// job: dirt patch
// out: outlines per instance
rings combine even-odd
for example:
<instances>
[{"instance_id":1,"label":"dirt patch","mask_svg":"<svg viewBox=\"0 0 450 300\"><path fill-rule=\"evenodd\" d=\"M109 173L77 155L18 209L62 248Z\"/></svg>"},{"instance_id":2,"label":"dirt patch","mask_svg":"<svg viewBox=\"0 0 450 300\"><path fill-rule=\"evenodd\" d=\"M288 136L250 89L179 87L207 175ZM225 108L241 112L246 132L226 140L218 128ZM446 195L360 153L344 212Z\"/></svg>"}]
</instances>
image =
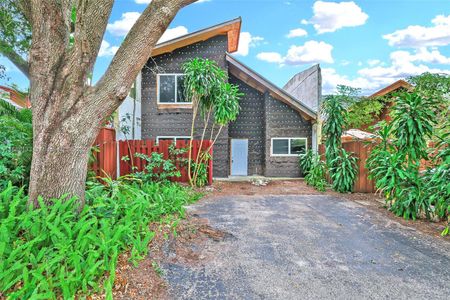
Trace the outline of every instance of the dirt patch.
<instances>
[{"instance_id":1,"label":"dirt patch","mask_svg":"<svg viewBox=\"0 0 450 300\"><path fill-rule=\"evenodd\" d=\"M218 242L231 236L227 233L213 228L208 225L207 220L192 216L188 216L178 223L175 229L169 225L153 224L149 227L157 233L149 246L149 253L145 259L139 262L137 268L128 262L129 256L125 255L120 257L117 269L114 290L114 299L170 299L167 290L167 284L162 277L162 272L159 266L162 263L177 263L185 265L194 265L207 262L209 258L208 252L202 251L207 240L211 239Z\"/></svg>"},{"instance_id":2,"label":"dirt patch","mask_svg":"<svg viewBox=\"0 0 450 300\"><path fill-rule=\"evenodd\" d=\"M264 186L259 186L255 185L250 182L238 182L218 181L214 182L213 186L205 189L204 191L208 197L231 195L330 195L359 203L367 208L380 214L391 220L409 228L415 230L431 235L442 238L440 234L446 226L446 222L433 222L426 220L406 220L395 215L387 209L383 198L379 194L364 193L341 194L329 189L325 192L320 192L309 186L301 179L296 180L274 180L269 182ZM450 237L448 236L443 238L450 241Z\"/></svg>"}]
</instances>

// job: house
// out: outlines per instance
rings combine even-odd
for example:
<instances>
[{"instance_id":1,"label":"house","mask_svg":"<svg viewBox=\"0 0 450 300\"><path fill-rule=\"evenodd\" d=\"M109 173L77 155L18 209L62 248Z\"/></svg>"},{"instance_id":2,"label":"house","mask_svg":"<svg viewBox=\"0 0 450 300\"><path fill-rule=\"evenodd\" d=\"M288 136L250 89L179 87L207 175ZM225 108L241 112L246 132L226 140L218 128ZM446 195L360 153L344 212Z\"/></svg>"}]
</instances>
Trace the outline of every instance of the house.
<instances>
[{"instance_id":1,"label":"house","mask_svg":"<svg viewBox=\"0 0 450 300\"><path fill-rule=\"evenodd\" d=\"M16 90L5 86L0 86L0 99L1 99L13 105L19 109L22 108L30 108L31 104L27 96L22 94Z\"/></svg>"},{"instance_id":2,"label":"house","mask_svg":"<svg viewBox=\"0 0 450 300\"><path fill-rule=\"evenodd\" d=\"M313 129L317 119L317 111L308 105L320 99L321 87L320 67L316 66L307 72L314 74L284 89L277 86L241 62L232 55L238 48L241 22L239 18L158 44L154 49L151 57L141 72L142 76L141 85L142 139L152 139L189 140L192 115L191 104L184 99L181 92L183 75L182 64L190 59L198 57L214 60L219 66L228 72L229 82L238 86L244 95L240 101L240 112L236 120L223 129L214 147L213 159L214 177L257 175L272 177L297 177L302 175L298 163L298 155L310 148L317 148L317 140L312 139L316 135ZM200 138L200 127L194 138ZM306 74L296 76L297 79Z\"/></svg>"}]
</instances>

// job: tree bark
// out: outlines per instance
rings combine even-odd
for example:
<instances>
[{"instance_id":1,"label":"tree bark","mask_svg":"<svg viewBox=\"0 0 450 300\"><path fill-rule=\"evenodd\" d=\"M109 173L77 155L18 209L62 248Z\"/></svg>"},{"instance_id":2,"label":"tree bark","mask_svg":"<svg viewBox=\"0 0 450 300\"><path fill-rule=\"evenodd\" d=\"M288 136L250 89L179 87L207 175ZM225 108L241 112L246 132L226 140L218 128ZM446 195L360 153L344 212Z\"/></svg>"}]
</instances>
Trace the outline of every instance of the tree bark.
<instances>
[{"instance_id":1,"label":"tree bark","mask_svg":"<svg viewBox=\"0 0 450 300\"><path fill-rule=\"evenodd\" d=\"M180 8L196 0L153 0L132 28L114 57L111 64L105 74L94 87L87 86L87 77L95 63L114 0L30 0L26 13L27 17L32 22L32 43L30 51L30 94L33 116L33 154L29 192L29 201L37 207L39 195L48 200L66 195L70 197L75 196L84 204L85 183L87 171L89 151L104 121L115 111L125 98L139 72L150 57L152 50ZM74 34L74 43L69 42L72 24L70 17L73 4L76 5L77 15Z\"/></svg>"}]
</instances>

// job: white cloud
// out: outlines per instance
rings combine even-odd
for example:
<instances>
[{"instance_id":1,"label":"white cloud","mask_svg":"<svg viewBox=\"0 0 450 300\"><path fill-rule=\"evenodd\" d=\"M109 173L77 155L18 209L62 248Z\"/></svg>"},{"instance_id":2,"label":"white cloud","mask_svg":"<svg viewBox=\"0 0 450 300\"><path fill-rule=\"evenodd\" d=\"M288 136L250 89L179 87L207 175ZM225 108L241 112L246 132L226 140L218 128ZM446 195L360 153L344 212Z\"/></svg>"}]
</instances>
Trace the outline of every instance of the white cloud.
<instances>
[{"instance_id":1,"label":"white cloud","mask_svg":"<svg viewBox=\"0 0 450 300\"><path fill-rule=\"evenodd\" d=\"M186 27L182 26L178 26L176 27L167 29L162 36L158 42L159 43L173 39L178 37L184 35L188 34L188 30Z\"/></svg>"},{"instance_id":2,"label":"white cloud","mask_svg":"<svg viewBox=\"0 0 450 300\"><path fill-rule=\"evenodd\" d=\"M284 59L285 64L296 65L310 63L322 62L329 63L333 63L334 61L331 54L333 46L324 42L318 42L313 40L307 42L302 46L296 46L294 45L290 47Z\"/></svg>"},{"instance_id":3,"label":"white cloud","mask_svg":"<svg viewBox=\"0 0 450 300\"><path fill-rule=\"evenodd\" d=\"M343 66L351 65L350 64L351 62L347 60L343 60L339 63Z\"/></svg>"},{"instance_id":4,"label":"white cloud","mask_svg":"<svg viewBox=\"0 0 450 300\"><path fill-rule=\"evenodd\" d=\"M135 0L135 3L140 4L148 4L153 0Z\"/></svg>"},{"instance_id":5,"label":"white cloud","mask_svg":"<svg viewBox=\"0 0 450 300\"><path fill-rule=\"evenodd\" d=\"M213 0L199 0L194 3L201 3L210 2Z\"/></svg>"},{"instance_id":6,"label":"white cloud","mask_svg":"<svg viewBox=\"0 0 450 300\"><path fill-rule=\"evenodd\" d=\"M106 40L102 40L101 46L100 47L98 56L101 57L107 56L111 56L115 54L119 48L120 47L115 46L111 46Z\"/></svg>"},{"instance_id":7,"label":"white cloud","mask_svg":"<svg viewBox=\"0 0 450 300\"><path fill-rule=\"evenodd\" d=\"M240 34L238 51L235 54L243 56L247 56L249 52L250 47L254 47L264 40L264 38L257 36L252 36L250 32L241 32Z\"/></svg>"},{"instance_id":8,"label":"white cloud","mask_svg":"<svg viewBox=\"0 0 450 300\"><path fill-rule=\"evenodd\" d=\"M107 27L108 32L115 36L125 36L132 27L139 17L141 13L135 12L126 12L122 14L121 19L117 20L112 23L108 24Z\"/></svg>"},{"instance_id":9,"label":"white cloud","mask_svg":"<svg viewBox=\"0 0 450 300\"><path fill-rule=\"evenodd\" d=\"M369 59L367 62L369 66L373 66L377 65L381 63L381 61L377 59Z\"/></svg>"},{"instance_id":10,"label":"white cloud","mask_svg":"<svg viewBox=\"0 0 450 300\"><path fill-rule=\"evenodd\" d=\"M132 27L139 17L141 13L135 12L127 12L122 14L121 19L117 20L114 22L107 25L107 29L112 35L117 36L125 36ZM183 26L178 26L173 28L168 28L164 33L158 42L162 42L184 35L188 33L188 29ZM145 1L143 0L135 0L138 1Z\"/></svg>"},{"instance_id":11,"label":"white cloud","mask_svg":"<svg viewBox=\"0 0 450 300\"><path fill-rule=\"evenodd\" d=\"M293 45L288 49L287 53L283 58L280 53L274 52L263 52L258 54L257 57L259 59L267 62L291 65L299 65L311 63L317 63L321 62L328 63L333 63L334 61L331 53L333 48L333 46L324 42L318 42L313 40L311 41L307 41L304 45L300 46Z\"/></svg>"},{"instance_id":12,"label":"white cloud","mask_svg":"<svg viewBox=\"0 0 450 300\"><path fill-rule=\"evenodd\" d=\"M417 25L408 26L407 28L398 30L390 34L387 34L382 37L388 41L389 45L394 46L416 47L433 46L445 46L450 44L450 16L438 15L431 21L434 26L430 27L426 27Z\"/></svg>"},{"instance_id":13,"label":"white cloud","mask_svg":"<svg viewBox=\"0 0 450 300\"><path fill-rule=\"evenodd\" d=\"M281 63L283 62L283 58L282 57L279 53L275 52L262 52L257 54L257 58L260 60L265 61L271 63Z\"/></svg>"},{"instance_id":14,"label":"white cloud","mask_svg":"<svg viewBox=\"0 0 450 300\"><path fill-rule=\"evenodd\" d=\"M390 54L390 64L386 66L378 60L371 60L372 66L368 61L369 67L363 68L358 71L358 76L352 79L346 76L338 74L335 69L329 68L322 68L324 94L334 92L337 85L342 84L362 89L365 94L370 94L397 80L407 78L411 76L419 75L425 72L436 73L443 73L450 74L450 69L442 69L429 66L425 64L450 64L450 57L445 57L437 49L429 50L425 48L420 48L413 53L406 51L395 51Z\"/></svg>"},{"instance_id":15,"label":"white cloud","mask_svg":"<svg viewBox=\"0 0 450 300\"><path fill-rule=\"evenodd\" d=\"M298 37L307 36L307 31L301 28L296 28L298 29L293 29L289 31L289 32L286 36L287 38L291 38Z\"/></svg>"},{"instance_id":16,"label":"white cloud","mask_svg":"<svg viewBox=\"0 0 450 300\"><path fill-rule=\"evenodd\" d=\"M368 15L354 2L342 2L338 3L334 2L316 1L313 6L314 16L308 21L302 19L302 24L308 23L313 25L317 32L320 34L328 32L333 32L344 27L353 27L363 25L368 20Z\"/></svg>"}]
</instances>

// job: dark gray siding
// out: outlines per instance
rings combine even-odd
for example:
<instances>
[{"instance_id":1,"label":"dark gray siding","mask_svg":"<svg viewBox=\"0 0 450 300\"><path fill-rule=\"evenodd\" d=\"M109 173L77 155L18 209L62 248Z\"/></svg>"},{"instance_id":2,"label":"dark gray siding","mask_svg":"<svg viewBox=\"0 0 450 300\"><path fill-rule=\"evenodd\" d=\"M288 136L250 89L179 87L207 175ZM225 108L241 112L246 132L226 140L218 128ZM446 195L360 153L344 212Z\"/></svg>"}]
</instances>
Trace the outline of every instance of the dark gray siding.
<instances>
[{"instance_id":1,"label":"dark gray siding","mask_svg":"<svg viewBox=\"0 0 450 300\"><path fill-rule=\"evenodd\" d=\"M265 111L266 133L266 156L265 176L272 177L297 177L302 175L298 163L298 157L296 156L283 157L277 156L271 156L271 138L282 137L306 137L308 140L308 148L311 148L312 126L311 122L302 118L300 114L287 105L275 99L266 93L265 96Z\"/></svg>"},{"instance_id":2,"label":"dark gray siding","mask_svg":"<svg viewBox=\"0 0 450 300\"><path fill-rule=\"evenodd\" d=\"M156 78L158 73L182 73L182 64L192 58L199 57L211 59L216 61L220 67L227 70L227 65L225 59L225 54L227 50L227 36L218 36L208 40L187 46L176 50L171 53L164 54L150 59L142 71L142 135L143 139L154 139L158 136L186 136L190 135L192 113L191 109L163 110L157 108L157 95ZM226 126L223 130L214 147L214 177L227 177L229 174L229 154L228 129ZM202 126L196 128L196 138L200 138Z\"/></svg>"},{"instance_id":3,"label":"dark gray siding","mask_svg":"<svg viewBox=\"0 0 450 300\"><path fill-rule=\"evenodd\" d=\"M236 138L248 139L249 152L248 159L248 175L264 175L265 145L265 110L264 95L230 74L229 81L231 83L239 86L239 90L244 93L244 95L240 102L240 112L235 122L232 122L229 126L229 136L231 139Z\"/></svg>"}]
</instances>

